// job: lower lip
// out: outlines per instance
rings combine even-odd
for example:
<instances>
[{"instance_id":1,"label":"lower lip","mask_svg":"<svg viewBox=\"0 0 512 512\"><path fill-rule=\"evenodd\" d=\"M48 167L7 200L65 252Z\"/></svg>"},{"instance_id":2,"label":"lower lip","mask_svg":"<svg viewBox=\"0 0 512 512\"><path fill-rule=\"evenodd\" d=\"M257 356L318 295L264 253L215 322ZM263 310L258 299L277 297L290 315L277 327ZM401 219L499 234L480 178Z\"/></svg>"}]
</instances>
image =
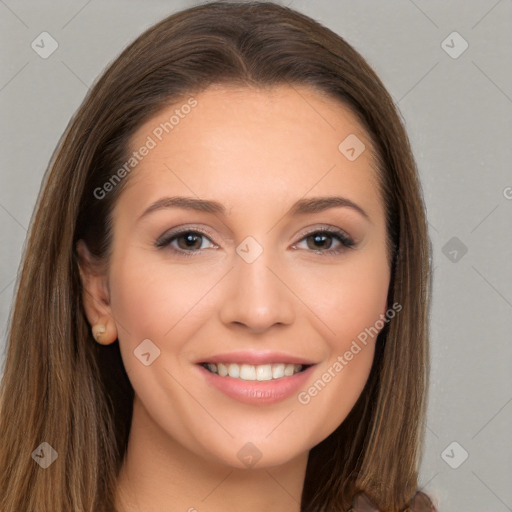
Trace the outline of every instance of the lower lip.
<instances>
[{"instance_id":1,"label":"lower lip","mask_svg":"<svg viewBox=\"0 0 512 512\"><path fill-rule=\"evenodd\" d=\"M200 371L208 383L228 396L240 402L252 405L257 404L272 404L284 400L297 393L311 375L315 365L309 367L303 371L287 377L283 377L279 379L263 381L247 381L237 378L227 376L223 377L211 372L202 366L198 365Z\"/></svg>"}]
</instances>

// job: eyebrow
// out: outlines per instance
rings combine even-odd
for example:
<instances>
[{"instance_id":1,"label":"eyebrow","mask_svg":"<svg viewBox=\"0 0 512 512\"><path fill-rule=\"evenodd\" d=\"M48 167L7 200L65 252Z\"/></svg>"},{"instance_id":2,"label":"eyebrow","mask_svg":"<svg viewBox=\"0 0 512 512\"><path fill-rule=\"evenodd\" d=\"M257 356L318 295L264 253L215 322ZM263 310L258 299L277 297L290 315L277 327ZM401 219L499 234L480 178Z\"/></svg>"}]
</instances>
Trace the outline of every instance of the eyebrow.
<instances>
[{"instance_id":1,"label":"eyebrow","mask_svg":"<svg viewBox=\"0 0 512 512\"><path fill-rule=\"evenodd\" d=\"M226 208L220 203L216 201L182 196L175 196L160 199L152 204L140 215L138 221L152 212L164 209L174 208L178 208L215 214L226 215ZM318 213L334 207L345 207L353 209L369 220L369 216L364 209L349 199L339 196L325 196L319 197L301 199L294 203L287 213L292 216L296 215L305 214Z\"/></svg>"}]
</instances>

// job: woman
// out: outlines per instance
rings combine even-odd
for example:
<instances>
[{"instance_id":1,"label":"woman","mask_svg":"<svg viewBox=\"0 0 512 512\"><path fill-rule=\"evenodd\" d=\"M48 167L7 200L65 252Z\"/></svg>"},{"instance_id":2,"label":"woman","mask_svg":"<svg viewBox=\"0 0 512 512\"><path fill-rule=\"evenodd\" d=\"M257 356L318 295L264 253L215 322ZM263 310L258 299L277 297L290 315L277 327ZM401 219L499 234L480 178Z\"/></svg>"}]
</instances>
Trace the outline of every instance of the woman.
<instances>
[{"instance_id":1,"label":"woman","mask_svg":"<svg viewBox=\"0 0 512 512\"><path fill-rule=\"evenodd\" d=\"M66 131L51 162L31 228L14 305L1 393L0 504L1 512L44 511L279 510L299 511L434 510L429 499L418 490L417 474L422 443L428 379L428 329L430 252L422 194L408 140L389 94L361 56L336 34L293 10L270 3L213 3L176 13L145 32L120 55L93 87Z\"/></svg>"}]
</instances>

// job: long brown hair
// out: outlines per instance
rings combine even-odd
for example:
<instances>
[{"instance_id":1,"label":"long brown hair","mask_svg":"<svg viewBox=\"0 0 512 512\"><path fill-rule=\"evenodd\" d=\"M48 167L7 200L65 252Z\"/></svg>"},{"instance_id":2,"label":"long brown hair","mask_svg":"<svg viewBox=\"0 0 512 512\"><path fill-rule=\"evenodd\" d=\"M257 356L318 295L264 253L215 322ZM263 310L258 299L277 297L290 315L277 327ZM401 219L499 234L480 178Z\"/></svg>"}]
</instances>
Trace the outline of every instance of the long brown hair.
<instances>
[{"instance_id":1,"label":"long brown hair","mask_svg":"<svg viewBox=\"0 0 512 512\"><path fill-rule=\"evenodd\" d=\"M388 302L401 304L402 310L379 334L371 373L359 400L340 427L310 452L301 504L302 512L345 511L350 507L355 491L364 490L383 512L403 509L418 487L418 468L423 440L428 374L428 319L430 299L430 251L423 198L409 142L395 105L377 76L359 54L338 35L297 11L271 3L245 2L236 3L214 2L179 12L153 26L128 46L95 83L70 123L52 158L38 199L23 258L10 323L5 368L0 393L0 512L26 512L113 511L116 481L127 444L132 411L133 390L123 366L117 342L106 347L95 343L84 310L75 243L82 238L96 258L108 264L112 233L111 211L129 176L100 200L95 193L127 159L132 133L166 105L218 83L267 87L280 84L307 85L348 105L368 132L378 161L378 174L387 214L387 227L392 269ZM44 441L58 453L58 459L46 470L35 463L31 454Z\"/></svg>"}]
</instances>

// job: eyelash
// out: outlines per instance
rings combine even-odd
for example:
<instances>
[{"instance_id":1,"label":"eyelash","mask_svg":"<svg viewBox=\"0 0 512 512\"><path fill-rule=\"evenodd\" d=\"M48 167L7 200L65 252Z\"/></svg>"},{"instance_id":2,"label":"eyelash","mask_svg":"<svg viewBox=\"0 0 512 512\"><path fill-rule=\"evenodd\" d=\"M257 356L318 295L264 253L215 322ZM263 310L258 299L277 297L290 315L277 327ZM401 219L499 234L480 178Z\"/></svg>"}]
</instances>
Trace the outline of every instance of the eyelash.
<instances>
[{"instance_id":1,"label":"eyelash","mask_svg":"<svg viewBox=\"0 0 512 512\"><path fill-rule=\"evenodd\" d=\"M316 250L309 251L323 256L330 255L337 255L348 249L352 248L357 244L343 231L336 228L319 228L304 234L298 243L299 243L314 235L327 235L339 241L341 246L336 249ZM155 242L155 246L160 249L167 247L171 248L172 252L181 256L188 257L194 256L202 250L196 249L188 251L172 247L170 244L181 236L189 234L198 235L206 238L216 247L216 245L209 237L206 233L199 229L195 228L194 229L189 228L183 230L166 234L161 237Z\"/></svg>"},{"instance_id":2,"label":"eyelash","mask_svg":"<svg viewBox=\"0 0 512 512\"><path fill-rule=\"evenodd\" d=\"M348 236L345 232L337 228L324 228L326 227L313 230L303 235L299 242L299 243L315 235L327 235L341 243L336 250L331 248L324 250L311 250L310 252L324 256L332 255L335 256L340 254L346 250L352 248L356 245L353 239Z\"/></svg>"}]
</instances>

